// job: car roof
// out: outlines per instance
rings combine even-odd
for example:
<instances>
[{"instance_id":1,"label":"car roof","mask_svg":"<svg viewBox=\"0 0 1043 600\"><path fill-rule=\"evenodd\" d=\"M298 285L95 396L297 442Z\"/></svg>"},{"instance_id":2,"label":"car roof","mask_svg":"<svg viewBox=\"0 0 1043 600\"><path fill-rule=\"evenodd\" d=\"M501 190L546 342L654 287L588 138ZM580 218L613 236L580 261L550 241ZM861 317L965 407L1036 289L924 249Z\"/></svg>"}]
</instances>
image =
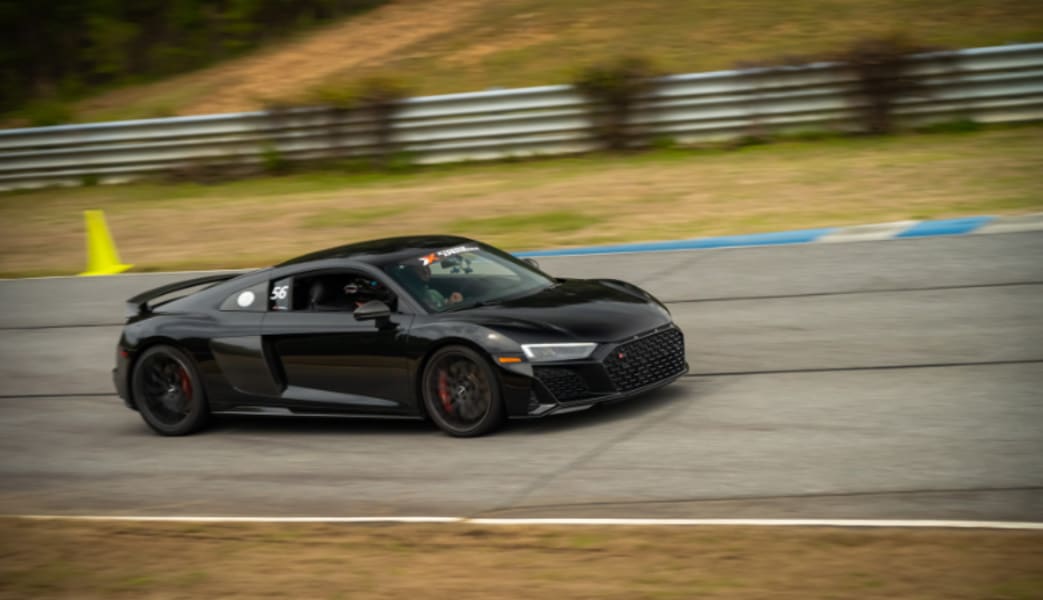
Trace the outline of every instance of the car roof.
<instances>
[{"instance_id":1,"label":"car roof","mask_svg":"<svg viewBox=\"0 0 1043 600\"><path fill-rule=\"evenodd\" d=\"M473 240L457 236L437 235L422 235L386 238L361 242L325 249L300 256L281 263L277 267L283 267L330 259L354 260L380 267L390 263L400 262L405 259L464 243L478 243Z\"/></svg>"}]
</instances>

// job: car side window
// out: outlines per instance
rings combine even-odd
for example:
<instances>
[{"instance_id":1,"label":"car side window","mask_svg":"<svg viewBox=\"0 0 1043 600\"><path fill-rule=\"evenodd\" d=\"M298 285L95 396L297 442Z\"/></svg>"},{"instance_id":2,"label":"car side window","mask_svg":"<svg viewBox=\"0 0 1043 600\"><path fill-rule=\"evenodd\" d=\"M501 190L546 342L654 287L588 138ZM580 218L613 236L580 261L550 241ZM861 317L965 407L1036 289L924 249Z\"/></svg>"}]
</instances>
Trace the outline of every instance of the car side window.
<instances>
[{"instance_id":1,"label":"car side window","mask_svg":"<svg viewBox=\"0 0 1043 600\"><path fill-rule=\"evenodd\" d=\"M397 307L397 300L394 294L380 281L365 273L354 271L328 271L300 275L273 282L270 296L271 310L303 312L352 312L361 305L372 300L382 301L395 311Z\"/></svg>"},{"instance_id":2,"label":"car side window","mask_svg":"<svg viewBox=\"0 0 1043 600\"><path fill-rule=\"evenodd\" d=\"M264 312L266 308L265 298L267 291L267 282L261 282L250 287L236 292L227 297L220 306L218 310L225 311L252 312Z\"/></svg>"},{"instance_id":3,"label":"car side window","mask_svg":"<svg viewBox=\"0 0 1043 600\"><path fill-rule=\"evenodd\" d=\"M293 303L293 299L292 292L295 278L289 277L273 281L268 294L268 308L272 311L287 311L291 310Z\"/></svg>"}]
</instances>

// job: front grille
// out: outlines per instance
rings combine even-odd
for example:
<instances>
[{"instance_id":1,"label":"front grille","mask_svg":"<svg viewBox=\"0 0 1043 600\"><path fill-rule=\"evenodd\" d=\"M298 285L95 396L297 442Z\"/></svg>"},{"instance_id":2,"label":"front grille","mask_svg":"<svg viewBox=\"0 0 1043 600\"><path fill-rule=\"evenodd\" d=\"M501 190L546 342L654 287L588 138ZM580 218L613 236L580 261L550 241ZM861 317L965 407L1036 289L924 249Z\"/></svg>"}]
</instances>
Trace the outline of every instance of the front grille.
<instances>
[{"instance_id":1,"label":"front grille","mask_svg":"<svg viewBox=\"0 0 1043 600\"><path fill-rule=\"evenodd\" d=\"M535 367L534 372L537 378L542 382L558 401L567 401L577 399L588 395L589 389L582 377L572 369L552 367Z\"/></svg>"},{"instance_id":2,"label":"front grille","mask_svg":"<svg viewBox=\"0 0 1043 600\"><path fill-rule=\"evenodd\" d=\"M612 382L618 391L624 392L649 385L678 374L684 370L685 361L683 335L676 327L671 328L621 345L614 349L604 361L604 365Z\"/></svg>"}]
</instances>

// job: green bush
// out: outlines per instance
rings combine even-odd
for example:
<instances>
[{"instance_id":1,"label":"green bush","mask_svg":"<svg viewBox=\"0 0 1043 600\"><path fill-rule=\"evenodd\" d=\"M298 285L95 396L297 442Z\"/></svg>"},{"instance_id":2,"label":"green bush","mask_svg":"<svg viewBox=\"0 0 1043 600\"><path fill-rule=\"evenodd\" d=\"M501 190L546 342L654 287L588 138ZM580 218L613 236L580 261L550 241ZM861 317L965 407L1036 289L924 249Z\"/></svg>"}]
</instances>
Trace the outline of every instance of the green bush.
<instances>
[{"instance_id":1,"label":"green bush","mask_svg":"<svg viewBox=\"0 0 1043 600\"><path fill-rule=\"evenodd\" d=\"M263 146L261 152L261 165L264 172L268 174L278 175L287 173L290 167L290 163L274 143L268 143Z\"/></svg>"},{"instance_id":2,"label":"green bush","mask_svg":"<svg viewBox=\"0 0 1043 600\"><path fill-rule=\"evenodd\" d=\"M396 161L395 156L399 154L397 146L393 141L394 117L402 101L410 95L409 87L399 79L389 76L384 75L367 77L359 81L356 87L356 108L369 118L372 128L372 133L377 153L375 159L375 165L386 169L401 168L402 161Z\"/></svg>"},{"instance_id":3,"label":"green bush","mask_svg":"<svg viewBox=\"0 0 1043 600\"><path fill-rule=\"evenodd\" d=\"M897 100L919 93L924 84L911 71L914 56L928 49L915 43L906 37L898 34L883 37L863 39L855 42L836 58L856 75L855 99L863 130L871 134L889 134L894 128L893 114Z\"/></svg>"},{"instance_id":4,"label":"green bush","mask_svg":"<svg viewBox=\"0 0 1043 600\"><path fill-rule=\"evenodd\" d=\"M588 67L580 72L573 81L574 87L592 103L591 115L596 134L606 149L621 150L631 147L642 137L638 127L633 124L632 120L640 100L654 90L657 72L648 59L637 56L624 56L604 63Z\"/></svg>"},{"instance_id":5,"label":"green bush","mask_svg":"<svg viewBox=\"0 0 1043 600\"><path fill-rule=\"evenodd\" d=\"M401 79L387 74L369 75L356 80L326 81L306 92L298 104L318 105L326 108L328 112L330 139L330 146L335 149L342 141L343 133L340 124L352 113L361 116L367 124L366 133L371 136L374 151L373 164L381 168L399 168L401 161L395 159L398 149L392 139L395 114L403 100L410 96L411 88Z\"/></svg>"},{"instance_id":6,"label":"green bush","mask_svg":"<svg viewBox=\"0 0 1043 600\"><path fill-rule=\"evenodd\" d=\"M979 131L983 128L982 124L970 118L958 118L956 119L933 123L919 127L917 130L924 133L971 133Z\"/></svg>"},{"instance_id":7,"label":"green bush","mask_svg":"<svg viewBox=\"0 0 1043 600\"><path fill-rule=\"evenodd\" d=\"M27 121L30 126L36 127L56 125L67 123L72 120L73 114L68 104L55 99L46 99L33 102L24 107L20 115Z\"/></svg>"}]
</instances>

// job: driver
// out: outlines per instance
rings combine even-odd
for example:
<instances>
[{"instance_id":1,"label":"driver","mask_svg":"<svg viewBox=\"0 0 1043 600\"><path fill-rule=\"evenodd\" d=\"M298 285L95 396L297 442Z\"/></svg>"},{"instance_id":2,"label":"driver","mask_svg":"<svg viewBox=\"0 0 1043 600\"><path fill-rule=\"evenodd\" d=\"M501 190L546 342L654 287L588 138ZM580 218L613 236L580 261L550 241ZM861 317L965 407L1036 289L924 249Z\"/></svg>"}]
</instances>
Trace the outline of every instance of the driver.
<instances>
[{"instance_id":1,"label":"driver","mask_svg":"<svg viewBox=\"0 0 1043 600\"><path fill-rule=\"evenodd\" d=\"M430 267L426 265L411 262L405 265L407 272L416 277L422 283L423 289L418 291L422 300L438 309L441 309L446 306L458 303L463 301L463 297L461 293L457 291L452 292L448 298L436 289L429 285L431 277Z\"/></svg>"},{"instance_id":2,"label":"driver","mask_svg":"<svg viewBox=\"0 0 1043 600\"><path fill-rule=\"evenodd\" d=\"M383 302L393 309L395 305L394 296L382 285L376 280L364 277L354 277L343 286L343 303L354 310L366 303L375 300Z\"/></svg>"},{"instance_id":3,"label":"driver","mask_svg":"<svg viewBox=\"0 0 1043 600\"><path fill-rule=\"evenodd\" d=\"M364 288L354 281L344 285L343 289L344 295L351 305L351 309L354 310L360 307L372 298L365 298L361 292Z\"/></svg>"}]
</instances>

